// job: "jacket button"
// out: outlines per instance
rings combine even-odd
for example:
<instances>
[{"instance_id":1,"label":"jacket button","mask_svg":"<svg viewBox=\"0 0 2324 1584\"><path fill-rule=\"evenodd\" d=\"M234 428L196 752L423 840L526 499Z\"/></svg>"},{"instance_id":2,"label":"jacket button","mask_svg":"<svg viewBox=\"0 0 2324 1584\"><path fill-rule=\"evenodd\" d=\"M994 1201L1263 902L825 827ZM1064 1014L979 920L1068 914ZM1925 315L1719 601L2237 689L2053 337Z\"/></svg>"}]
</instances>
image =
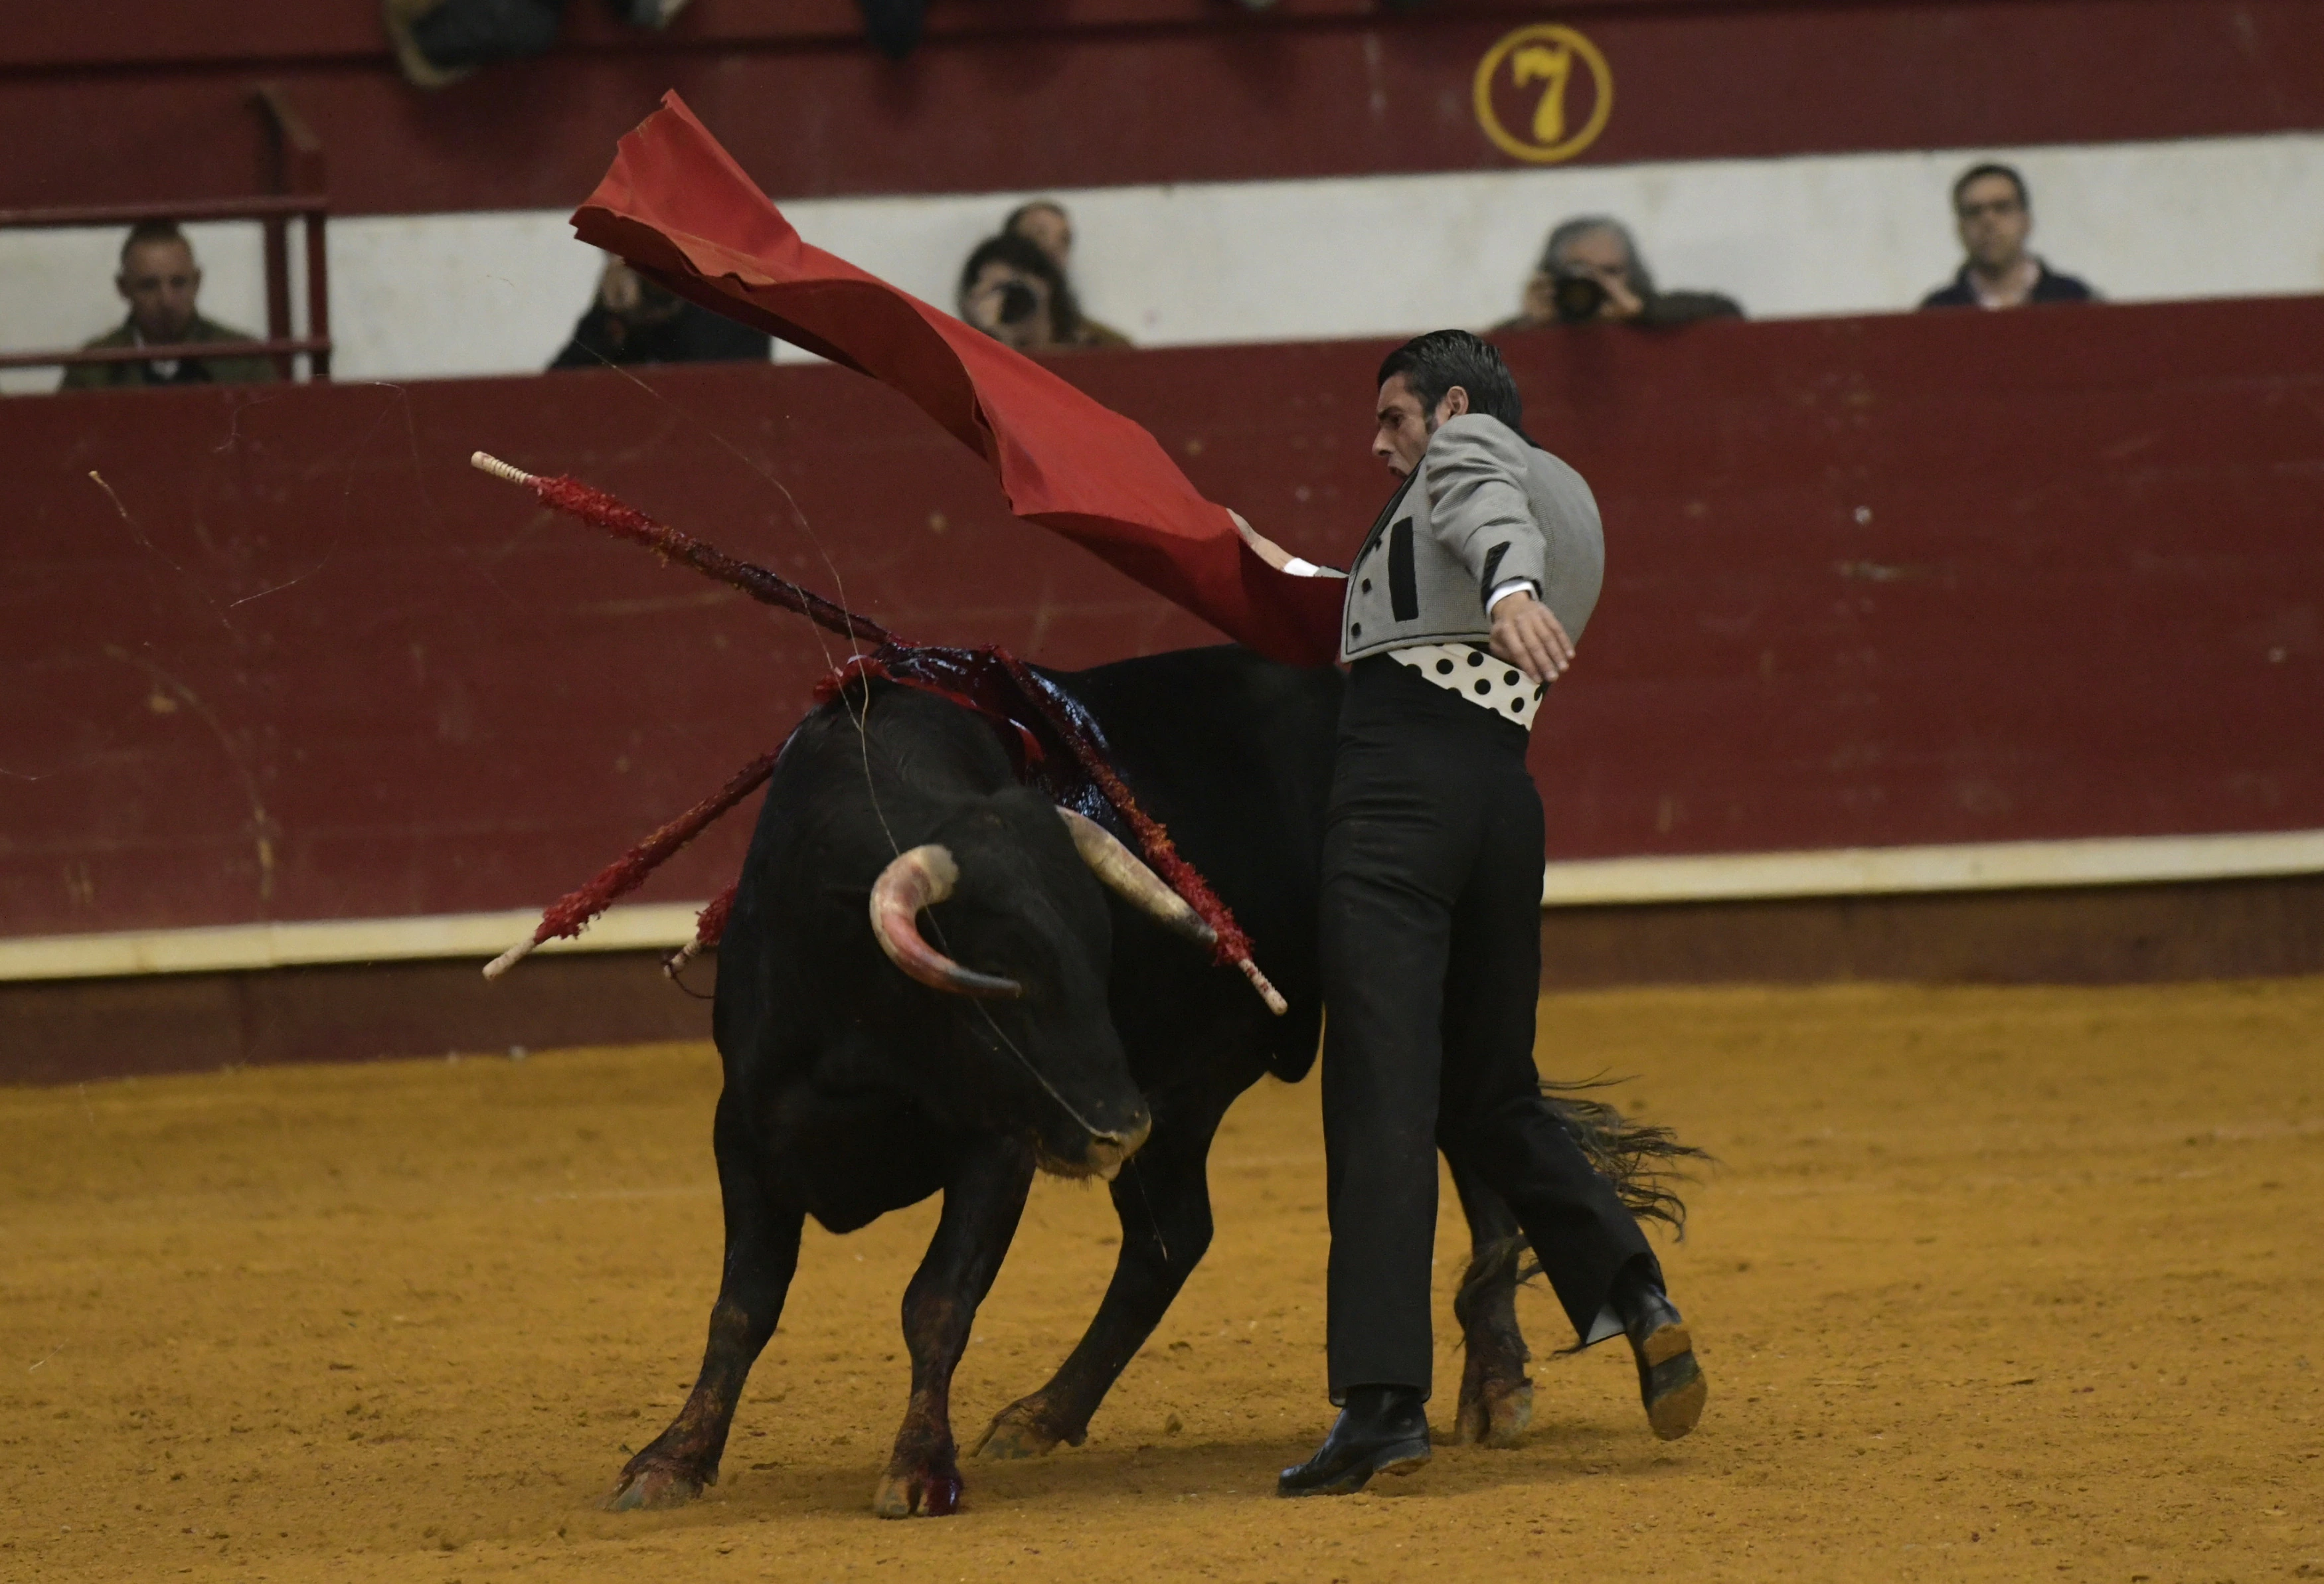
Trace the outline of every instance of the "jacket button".
<instances>
[{"instance_id":1,"label":"jacket button","mask_svg":"<svg viewBox=\"0 0 2324 1584\"><path fill-rule=\"evenodd\" d=\"M1350 635L1351 639L1360 638L1361 630L1361 623L1351 623L1350 630Z\"/></svg>"},{"instance_id":2,"label":"jacket button","mask_svg":"<svg viewBox=\"0 0 2324 1584\"><path fill-rule=\"evenodd\" d=\"M1370 579L1363 579L1360 585L1360 592L1366 594L1371 593L1372 584Z\"/></svg>"}]
</instances>

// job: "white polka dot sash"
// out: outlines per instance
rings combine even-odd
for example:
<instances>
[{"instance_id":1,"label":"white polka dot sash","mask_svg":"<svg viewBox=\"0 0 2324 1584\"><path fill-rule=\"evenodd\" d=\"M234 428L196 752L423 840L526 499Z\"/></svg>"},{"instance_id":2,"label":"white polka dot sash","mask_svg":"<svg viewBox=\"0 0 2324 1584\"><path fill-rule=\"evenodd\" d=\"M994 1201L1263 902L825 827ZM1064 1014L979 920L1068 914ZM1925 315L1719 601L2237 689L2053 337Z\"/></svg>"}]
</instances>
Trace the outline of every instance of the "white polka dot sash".
<instances>
[{"instance_id":1,"label":"white polka dot sash","mask_svg":"<svg viewBox=\"0 0 2324 1584\"><path fill-rule=\"evenodd\" d=\"M1530 730L1546 688L1529 680L1523 672L1484 649L1463 643L1415 645L1392 650L1389 657L1440 686L1495 714Z\"/></svg>"}]
</instances>

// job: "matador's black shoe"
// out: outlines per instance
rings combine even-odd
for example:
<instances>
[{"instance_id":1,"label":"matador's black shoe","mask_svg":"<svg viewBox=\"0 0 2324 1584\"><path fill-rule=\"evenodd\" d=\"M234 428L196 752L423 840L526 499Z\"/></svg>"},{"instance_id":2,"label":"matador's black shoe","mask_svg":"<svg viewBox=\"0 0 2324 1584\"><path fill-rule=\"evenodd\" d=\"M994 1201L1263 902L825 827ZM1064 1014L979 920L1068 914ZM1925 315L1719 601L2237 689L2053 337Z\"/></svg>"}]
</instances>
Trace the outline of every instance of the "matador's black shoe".
<instances>
[{"instance_id":1,"label":"matador's black shoe","mask_svg":"<svg viewBox=\"0 0 2324 1584\"><path fill-rule=\"evenodd\" d=\"M1691 1335L1683 1318L1659 1285L1643 1281L1617 1293L1614 1302L1637 1365L1643 1404L1656 1437L1672 1441L1688 1434L1700 1420L1707 1402L1707 1383L1692 1351Z\"/></svg>"},{"instance_id":2,"label":"matador's black shoe","mask_svg":"<svg viewBox=\"0 0 2324 1584\"><path fill-rule=\"evenodd\" d=\"M1351 1494L1363 1487L1376 1473L1409 1474L1429 1460L1431 1453L1422 1392L1413 1387L1362 1386L1348 1388L1344 1408L1316 1453L1304 1463L1280 1472L1277 1495L1286 1497Z\"/></svg>"}]
</instances>

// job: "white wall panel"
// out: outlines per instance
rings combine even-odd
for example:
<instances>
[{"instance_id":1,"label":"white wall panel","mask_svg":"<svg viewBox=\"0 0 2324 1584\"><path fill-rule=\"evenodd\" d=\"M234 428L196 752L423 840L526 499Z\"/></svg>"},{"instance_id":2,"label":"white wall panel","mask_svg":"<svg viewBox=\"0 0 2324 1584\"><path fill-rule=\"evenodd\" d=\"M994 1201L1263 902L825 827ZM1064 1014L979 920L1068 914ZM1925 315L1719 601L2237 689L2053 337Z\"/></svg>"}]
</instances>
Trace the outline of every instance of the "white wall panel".
<instances>
[{"instance_id":1,"label":"white wall panel","mask_svg":"<svg viewBox=\"0 0 2324 1584\"><path fill-rule=\"evenodd\" d=\"M1379 336L1505 318L1549 226L1572 213L1608 211L1630 222L1665 286L1717 289L1738 297L1757 318L1902 310L1947 278L1958 262L1946 198L1950 178L1974 158L2004 157L2024 170L2035 194L2037 251L2117 300L2324 291L2324 134L2171 143L1849 155L1352 179L1061 190L1081 237L1076 273L1089 310L1151 345ZM521 372L546 364L586 306L598 259L572 240L562 212L356 217L331 226L332 309L341 379L395 379ZM803 200L786 207L809 240L944 306L964 255L1025 194ZM118 233L0 233L0 348L77 342L120 319L110 282ZM203 308L214 317L254 328L263 320L255 226L193 227L208 275ZM0 390L48 389L55 374L12 374Z\"/></svg>"}]
</instances>

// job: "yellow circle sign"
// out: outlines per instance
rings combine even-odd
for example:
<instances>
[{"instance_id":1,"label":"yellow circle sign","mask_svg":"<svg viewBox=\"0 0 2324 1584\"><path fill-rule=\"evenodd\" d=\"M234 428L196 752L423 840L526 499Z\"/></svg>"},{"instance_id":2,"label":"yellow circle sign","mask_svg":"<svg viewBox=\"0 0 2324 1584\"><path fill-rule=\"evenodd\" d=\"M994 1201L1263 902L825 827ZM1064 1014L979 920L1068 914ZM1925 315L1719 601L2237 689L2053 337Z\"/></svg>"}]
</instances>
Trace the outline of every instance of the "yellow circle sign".
<instances>
[{"instance_id":1,"label":"yellow circle sign","mask_svg":"<svg viewBox=\"0 0 2324 1584\"><path fill-rule=\"evenodd\" d=\"M1473 85L1474 110L1480 127L1497 146L1517 159L1537 163L1559 162L1574 157L1596 140L1608 122L1613 100L1612 77L1605 57L1593 43L1576 30L1561 24L1536 23L1515 30L1496 42L1478 64ZM1571 112L1585 92L1590 102L1577 126ZM1505 102L1518 111L1506 119L1501 109ZM1587 86L1575 81L1578 65Z\"/></svg>"}]
</instances>

